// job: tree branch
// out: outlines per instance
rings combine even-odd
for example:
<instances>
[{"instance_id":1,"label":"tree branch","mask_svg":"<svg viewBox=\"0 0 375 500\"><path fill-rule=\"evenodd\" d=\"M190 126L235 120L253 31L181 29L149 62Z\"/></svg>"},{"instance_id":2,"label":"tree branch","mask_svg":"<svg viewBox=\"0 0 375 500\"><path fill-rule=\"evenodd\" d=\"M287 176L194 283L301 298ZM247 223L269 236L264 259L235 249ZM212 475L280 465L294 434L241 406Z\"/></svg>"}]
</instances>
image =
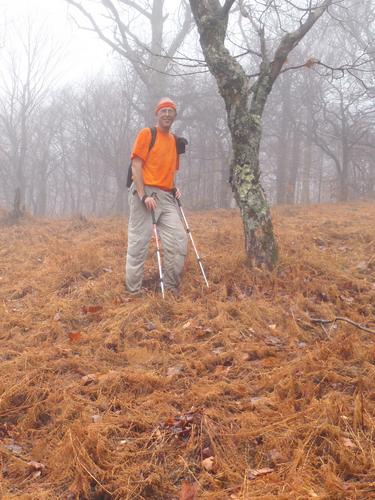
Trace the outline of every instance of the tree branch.
<instances>
[{"instance_id":1,"label":"tree branch","mask_svg":"<svg viewBox=\"0 0 375 500\"><path fill-rule=\"evenodd\" d=\"M167 52L167 57L172 58L177 50L180 46L189 32L192 26L192 21L191 10L189 6L186 6L185 15L184 21L181 30L177 34L173 41L171 43L169 48Z\"/></svg>"},{"instance_id":2,"label":"tree branch","mask_svg":"<svg viewBox=\"0 0 375 500\"><path fill-rule=\"evenodd\" d=\"M307 33L333 2L333 0L324 0L322 4L311 11L305 22L302 23L298 29L293 32L287 33L282 39L277 49L276 50L274 59L271 64L271 80L274 82L278 76L289 54L298 44Z\"/></svg>"},{"instance_id":3,"label":"tree branch","mask_svg":"<svg viewBox=\"0 0 375 500\"><path fill-rule=\"evenodd\" d=\"M102 0L103 5L111 12L118 28L119 28L122 40L122 43L127 51L134 56L135 54L133 50L130 46L127 39L127 33L129 33L128 29L122 21L118 12L111 0Z\"/></svg>"},{"instance_id":4,"label":"tree branch","mask_svg":"<svg viewBox=\"0 0 375 500\"><path fill-rule=\"evenodd\" d=\"M104 41L108 45L115 51L124 57L128 59L133 62L137 72L142 81L146 84L147 80L145 74L142 70L140 66L147 66L143 64L139 64L138 58L136 54L127 41L126 36L121 33L124 49L119 45L115 43L107 36L106 36L93 17L81 4L74 0L65 0L70 4L80 11L83 15L90 23L92 27L91 31L96 32L100 39ZM111 3L110 0L103 0L103 4L108 8ZM121 32L121 27L119 24L119 28ZM113 9L115 7L112 5Z\"/></svg>"},{"instance_id":5,"label":"tree branch","mask_svg":"<svg viewBox=\"0 0 375 500\"><path fill-rule=\"evenodd\" d=\"M228 15L230 10L233 5L235 1L236 0L226 0L222 8L222 14L224 17Z\"/></svg>"},{"instance_id":6,"label":"tree branch","mask_svg":"<svg viewBox=\"0 0 375 500\"><path fill-rule=\"evenodd\" d=\"M150 20L151 20L151 13L147 11L140 6L135 2L131 0L119 0L120 2L125 4L133 8L146 17ZM106 0L102 0L104 4L106 1Z\"/></svg>"}]
</instances>

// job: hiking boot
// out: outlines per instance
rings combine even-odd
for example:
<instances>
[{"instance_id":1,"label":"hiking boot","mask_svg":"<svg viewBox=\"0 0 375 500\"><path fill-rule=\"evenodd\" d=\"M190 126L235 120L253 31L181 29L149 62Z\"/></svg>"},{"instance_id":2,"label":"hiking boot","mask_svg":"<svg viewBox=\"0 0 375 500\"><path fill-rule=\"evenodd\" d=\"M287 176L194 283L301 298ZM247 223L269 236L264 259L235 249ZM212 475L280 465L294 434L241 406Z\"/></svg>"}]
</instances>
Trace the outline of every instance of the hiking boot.
<instances>
[{"instance_id":1,"label":"hiking boot","mask_svg":"<svg viewBox=\"0 0 375 500\"><path fill-rule=\"evenodd\" d=\"M124 295L126 300L136 299L137 298L141 298L145 296L145 290L143 289L138 290L133 292L126 289L125 288Z\"/></svg>"},{"instance_id":2,"label":"hiking boot","mask_svg":"<svg viewBox=\"0 0 375 500\"><path fill-rule=\"evenodd\" d=\"M175 288L169 288L169 287L165 289L165 293L166 297L170 296L176 299L178 299L180 295L179 289Z\"/></svg>"}]
</instances>

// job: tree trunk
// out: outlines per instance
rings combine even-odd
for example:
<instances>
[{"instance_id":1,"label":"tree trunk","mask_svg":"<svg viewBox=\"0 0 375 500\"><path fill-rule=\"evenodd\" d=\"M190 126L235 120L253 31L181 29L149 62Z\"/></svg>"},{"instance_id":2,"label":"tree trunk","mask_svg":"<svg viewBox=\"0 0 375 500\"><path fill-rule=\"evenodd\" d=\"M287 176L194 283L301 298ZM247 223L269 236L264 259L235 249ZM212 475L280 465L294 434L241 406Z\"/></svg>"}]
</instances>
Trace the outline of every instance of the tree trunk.
<instances>
[{"instance_id":1,"label":"tree trunk","mask_svg":"<svg viewBox=\"0 0 375 500\"><path fill-rule=\"evenodd\" d=\"M25 214L25 208L22 204L22 196L20 188L16 188L15 193L15 195L13 205L13 210L9 212L7 219L8 224L14 224L18 222Z\"/></svg>"},{"instance_id":2,"label":"tree trunk","mask_svg":"<svg viewBox=\"0 0 375 500\"><path fill-rule=\"evenodd\" d=\"M210 1L208 6L201 2L189 0L198 28L202 49L209 68L215 78L221 95L225 103L227 114L227 119L232 141L233 156L231 166L231 181L232 189L242 217L245 237L245 249L249 265L272 268L277 260L277 246L274 236L270 212L264 191L260 183L259 154L261 135L261 120L265 104L272 87L272 81L269 65L263 65L259 78L252 87L246 73L236 59L232 57L224 45L224 41L228 19L218 2ZM252 97L250 105L248 99Z\"/></svg>"},{"instance_id":3,"label":"tree trunk","mask_svg":"<svg viewBox=\"0 0 375 500\"><path fill-rule=\"evenodd\" d=\"M238 204L243 222L245 238L245 249L249 264L253 266L265 266L271 269L277 260L277 248L273 233L272 222L270 212L264 191L260 183L259 155L261 136L261 116L248 111L243 106L239 106L230 114L234 118L228 122L232 139L233 152L231 184L237 204Z\"/></svg>"},{"instance_id":4,"label":"tree trunk","mask_svg":"<svg viewBox=\"0 0 375 500\"><path fill-rule=\"evenodd\" d=\"M287 182L289 159L289 150L288 143L289 145L291 123L290 125L289 113L291 108L290 90L291 88L290 80L285 79L280 89L282 97L282 107L280 120L281 126L278 137L278 151L276 175L276 204L285 204L287 195L286 191L287 187Z\"/></svg>"},{"instance_id":5,"label":"tree trunk","mask_svg":"<svg viewBox=\"0 0 375 500\"><path fill-rule=\"evenodd\" d=\"M288 171L288 175L286 185L286 193L285 202L288 204L294 204L296 196L296 187L299 170L300 158L300 136L297 123L295 123L293 128L292 143L292 152L290 164Z\"/></svg>"},{"instance_id":6,"label":"tree trunk","mask_svg":"<svg viewBox=\"0 0 375 500\"><path fill-rule=\"evenodd\" d=\"M339 179L339 192L338 197L340 202L344 202L348 201L349 195L348 183L349 173L349 147L348 142L347 121L343 101L341 95L341 123L342 121L341 130L341 138L342 156L341 169Z\"/></svg>"},{"instance_id":7,"label":"tree trunk","mask_svg":"<svg viewBox=\"0 0 375 500\"><path fill-rule=\"evenodd\" d=\"M333 0L325 0L308 14L295 31L284 34L271 60L267 53L267 45L262 27L259 31L261 50L261 60L258 77L254 84L250 86L250 80L245 71L236 58L232 57L225 44L229 12L236 0L225 0L223 5L217 0L189 0L200 37L200 43L209 69L215 78L226 107L228 125L231 133L233 151L232 174L232 186L236 200L240 208L245 232L245 248L250 265L273 267L277 259L277 248L272 226L270 212L260 180L259 163L259 150L261 135L261 123L264 107L273 85L287 59L289 53L297 46L300 41L331 4Z\"/></svg>"},{"instance_id":8,"label":"tree trunk","mask_svg":"<svg viewBox=\"0 0 375 500\"><path fill-rule=\"evenodd\" d=\"M301 202L304 204L310 204L310 184L312 161L312 154L313 132L313 109L312 105L313 101L312 99L306 99L306 134L304 140L304 155L302 175L302 185Z\"/></svg>"}]
</instances>

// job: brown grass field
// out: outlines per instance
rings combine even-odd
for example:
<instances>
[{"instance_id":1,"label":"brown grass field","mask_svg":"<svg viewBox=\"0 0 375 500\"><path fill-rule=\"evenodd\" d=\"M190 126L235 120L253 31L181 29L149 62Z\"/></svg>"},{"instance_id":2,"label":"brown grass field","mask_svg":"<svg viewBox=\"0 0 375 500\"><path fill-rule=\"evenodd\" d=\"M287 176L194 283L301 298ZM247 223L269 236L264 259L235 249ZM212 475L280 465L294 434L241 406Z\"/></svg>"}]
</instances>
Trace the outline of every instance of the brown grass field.
<instances>
[{"instance_id":1,"label":"brown grass field","mask_svg":"<svg viewBox=\"0 0 375 500\"><path fill-rule=\"evenodd\" d=\"M0 226L0 498L5 499L155 499L176 500L213 499L375 499L375 203L275 208L273 216L280 249L280 261L275 271L249 270L245 265L241 223L237 210L186 214L211 285L206 291L191 249L187 261L180 298L162 299L155 287L157 272L154 242L146 265L146 284L149 289L144 298L126 298L122 287L127 224L120 218L45 220L28 219L16 226ZM338 317L350 319L324 324L313 322L313 318L333 320Z\"/></svg>"}]
</instances>

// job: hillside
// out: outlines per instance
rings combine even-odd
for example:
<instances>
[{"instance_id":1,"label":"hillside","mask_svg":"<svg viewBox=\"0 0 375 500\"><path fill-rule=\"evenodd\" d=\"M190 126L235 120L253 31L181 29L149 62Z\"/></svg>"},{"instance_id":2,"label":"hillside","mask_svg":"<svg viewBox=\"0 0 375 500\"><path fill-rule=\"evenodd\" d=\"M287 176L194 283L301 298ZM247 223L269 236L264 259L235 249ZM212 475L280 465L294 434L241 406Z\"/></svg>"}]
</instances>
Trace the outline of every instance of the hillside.
<instances>
[{"instance_id":1,"label":"hillside","mask_svg":"<svg viewBox=\"0 0 375 500\"><path fill-rule=\"evenodd\" d=\"M280 247L280 262L275 272L249 271L244 262L241 222L237 211L219 211L187 215L210 282L210 290L205 290L193 252L189 253L180 297L163 300L155 290L157 275L154 243L146 268L147 297L128 299L123 292L123 273L127 226L121 218L52 220L28 220L19 226L0 226L0 497L7 499L216 499L375 499L375 335L341 319L324 325L311 320L345 318L375 331L375 204L357 204L275 208L274 223Z\"/></svg>"}]
</instances>

